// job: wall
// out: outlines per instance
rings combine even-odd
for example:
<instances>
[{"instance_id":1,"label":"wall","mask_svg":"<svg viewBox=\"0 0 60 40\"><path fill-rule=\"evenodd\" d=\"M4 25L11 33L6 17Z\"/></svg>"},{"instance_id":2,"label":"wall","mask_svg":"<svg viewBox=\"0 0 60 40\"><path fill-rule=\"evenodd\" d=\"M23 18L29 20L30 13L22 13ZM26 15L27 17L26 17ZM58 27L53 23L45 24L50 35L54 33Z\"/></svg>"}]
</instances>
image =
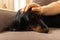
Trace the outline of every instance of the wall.
<instances>
[{"instance_id":1,"label":"wall","mask_svg":"<svg viewBox=\"0 0 60 40\"><path fill-rule=\"evenodd\" d=\"M28 4L32 2L32 0L26 0L26 4Z\"/></svg>"},{"instance_id":2,"label":"wall","mask_svg":"<svg viewBox=\"0 0 60 40\"><path fill-rule=\"evenodd\" d=\"M14 10L14 0L6 0L6 5L8 9Z\"/></svg>"},{"instance_id":3,"label":"wall","mask_svg":"<svg viewBox=\"0 0 60 40\"><path fill-rule=\"evenodd\" d=\"M6 8L10 10L15 10L15 4L14 5L15 0L5 0L0 0L0 8L2 8L6 9ZM24 2L25 1L21 0L17 0L15 1L20 1L18 3L16 3L19 7L18 8L23 7L25 4ZM27 3L28 4L32 1L30 0L26 0L26 5ZM21 1L24 1L22 3ZM17 5L16 7L17 9ZM23 3L24 3L24 4L23 5Z\"/></svg>"},{"instance_id":4,"label":"wall","mask_svg":"<svg viewBox=\"0 0 60 40\"><path fill-rule=\"evenodd\" d=\"M10 10L14 10L14 0L0 0L0 8L6 8Z\"/></svg>"}]
</instances>

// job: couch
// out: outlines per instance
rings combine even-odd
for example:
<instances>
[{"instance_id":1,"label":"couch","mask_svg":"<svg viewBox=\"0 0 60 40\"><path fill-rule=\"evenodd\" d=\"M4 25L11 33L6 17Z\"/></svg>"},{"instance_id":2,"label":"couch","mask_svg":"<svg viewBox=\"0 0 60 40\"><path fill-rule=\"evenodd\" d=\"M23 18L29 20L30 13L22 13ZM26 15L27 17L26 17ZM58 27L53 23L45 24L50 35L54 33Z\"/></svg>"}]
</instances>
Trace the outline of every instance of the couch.
<instances>
[{"instance_id":1,"label":"couch","mask_svg":"<svg viewBox=\"0 0 60 40\"><path fill-rule=\"evenodd\" d=\"M25 31L25 32L11 32L11 31L8 31L8 32L2 32L4 28L7 27L7 25L9 25L12 21L16 14L16 12L11 10L3 10L3 9L0 9L0 40L60 40L60 28L49 28L50 31L49 31L49 33L39 33L34 31ZM2 32L2 33L1 32Z\"/></svg>"}]
</instances>

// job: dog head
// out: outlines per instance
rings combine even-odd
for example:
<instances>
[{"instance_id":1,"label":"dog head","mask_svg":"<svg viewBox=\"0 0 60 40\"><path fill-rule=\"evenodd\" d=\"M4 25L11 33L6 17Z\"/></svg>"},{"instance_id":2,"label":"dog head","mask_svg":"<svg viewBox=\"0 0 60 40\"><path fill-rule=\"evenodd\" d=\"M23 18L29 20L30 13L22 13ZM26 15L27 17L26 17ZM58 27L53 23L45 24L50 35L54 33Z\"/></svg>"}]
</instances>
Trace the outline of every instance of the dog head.
<instances>
[{"instance_id":1,"label":"dog head","mask_svg":"<svg viewBox=\"0 0 60 40\"><path fill-rule=\"evenodd\" d=\"M41 18L42 18L40 14L39 16L38 13L40 12L32 11L30 9L26 12L21 12L21 10L18 11L16 16L12 24L11 26L10 24L9 30L12 30L12 32L14 28L14 31L32 31L30 30L34 31L46 33L48 33L48 29L47 25L43 22Z\"/></svg>"}]
</instances>

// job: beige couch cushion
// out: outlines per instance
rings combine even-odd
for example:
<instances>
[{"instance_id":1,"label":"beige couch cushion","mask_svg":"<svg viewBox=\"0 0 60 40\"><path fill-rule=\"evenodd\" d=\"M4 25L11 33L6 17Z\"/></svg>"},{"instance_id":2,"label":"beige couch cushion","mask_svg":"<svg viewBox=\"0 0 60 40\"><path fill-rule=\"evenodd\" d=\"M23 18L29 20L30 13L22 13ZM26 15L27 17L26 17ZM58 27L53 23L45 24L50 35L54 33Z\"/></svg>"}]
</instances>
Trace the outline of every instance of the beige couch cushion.
<instances>
[{"instance_id":1,"label":"beige couch cushion","mask_svg":"<svg viewBox=\"0 0 60 40\"><path fill-rule=\"evenodd\" d=\"M0 40L60 40L60 28L51 28L49 33L48 34L44 33L40 33L32 31L26 32L6 32L0 33ZM16 13L17 12L5 10L0 9L0 32L1 32L3 28L4 28L11 23L13 18L15 17Z\"/></svg>"},{"instance_id":2,"label":"beige couch cushion","mask_svg":"<svg viewBox=\"0 0 60 40\"><path fill-rule=\"evenodd\" d=\"M32 31L28 32L8 32L0 33L0 40L60 40L60 29L58 28L54 28L50 29L50 31L48 34L44 33L40 33Z\"/></svg>"},{"instance_id":3,"label":"beige couch cushion","mask_svg":"<svg viewBox=\"0 0 60 40\"><path fill-rule=\"evenodd\" d=\"M0 9L0 33L3 29L4 28L8 26L6 25L9 25L11 23L13 18L15 17L16 13L16 12L10 10L6 10Z\"/></svg>"}]
</instances>

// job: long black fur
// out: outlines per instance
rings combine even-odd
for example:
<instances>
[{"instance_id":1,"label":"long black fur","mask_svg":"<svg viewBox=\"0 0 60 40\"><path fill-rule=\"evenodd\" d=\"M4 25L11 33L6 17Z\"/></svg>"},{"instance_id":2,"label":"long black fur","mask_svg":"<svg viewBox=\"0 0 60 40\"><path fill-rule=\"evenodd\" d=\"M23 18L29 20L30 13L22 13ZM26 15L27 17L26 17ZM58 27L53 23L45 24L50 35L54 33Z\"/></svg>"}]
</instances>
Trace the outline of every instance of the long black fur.
<instances>
[{"instance_id":1,"label":"long black fur","mask_svg":"<svg viewBox=\"0 0 60 40\"><path fill-rule=\"evenodd\" d=\"M42 17L42 16L37 14L40 12L33 11L32 12L30 8L27 12L22 12L19 10L16 15L16 16L13 21L11 25L8 26L10 27L8 27L4 30L11 31L35 31L33 30L32 29L32 25L37 26L41 26L42 30L46 33L48 32L48 28L46 24L43 22Z\"/></svg>"}]
</instances>

